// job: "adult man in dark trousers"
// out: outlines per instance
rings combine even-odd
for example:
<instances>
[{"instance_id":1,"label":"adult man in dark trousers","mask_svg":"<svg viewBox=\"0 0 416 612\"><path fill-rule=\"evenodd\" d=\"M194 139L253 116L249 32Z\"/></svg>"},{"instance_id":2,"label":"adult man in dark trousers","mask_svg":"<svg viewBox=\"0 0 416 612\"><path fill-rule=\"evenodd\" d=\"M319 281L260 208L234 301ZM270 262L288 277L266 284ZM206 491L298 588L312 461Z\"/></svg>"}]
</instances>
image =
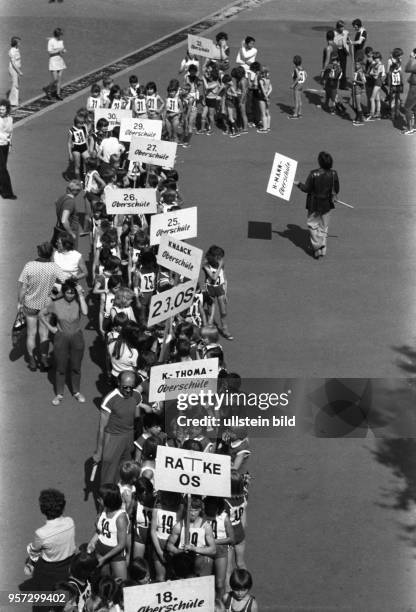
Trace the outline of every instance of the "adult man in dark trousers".
<instances>
[{"instance_id":1,"label":"adult man in dark trousers","mask_svg":"<svg viewBox=\"0 0 416 612\"><path fill-rule=\"evenodd\" d=\"M134 446L134 423L136 418L140 416L142 401L141 395L135 388L138 383L135 371L124 371L119 375L117 388L110 392L103 400L101 408L96 450L92 456L95 463L102 461L101 470L101 484L116 483L119 475L119 466L122 461L130 460Z\"/></svg>"},{"instance_id":2,"label":"adult man in dark trousers","mask_svg":"<svg viewBox=\"0 0 416 612\"><path fill-rule=\"evenodd\" d=\"M75 198L83 189L81 181L77 180L73 180L68 183L65 194L58 199L55 204L57 219L52 240L52 244L56 247L56 241L62 233L67 232L74 238L74 248L78 249L79 227L79 221Z\"/></svg>"}]
</instances>

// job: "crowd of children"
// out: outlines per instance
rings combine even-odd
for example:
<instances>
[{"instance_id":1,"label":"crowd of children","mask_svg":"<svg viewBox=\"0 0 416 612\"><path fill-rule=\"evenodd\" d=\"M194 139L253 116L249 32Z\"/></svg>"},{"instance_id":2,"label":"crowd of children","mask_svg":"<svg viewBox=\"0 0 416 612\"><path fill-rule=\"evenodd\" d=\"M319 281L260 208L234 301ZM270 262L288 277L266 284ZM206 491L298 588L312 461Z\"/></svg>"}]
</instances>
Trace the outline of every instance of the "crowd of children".
<instances>
[{"instance_id":1,"label":"crowd of children","mask_svg":"<svg viewBox=\"0 0 416 612\"><path fill-rule=\"evenodd\" d=\"M66 593L68 601L63 610L118 612L123 609L123 587L175 579L215 575L216 610L257 612L257 603L250 593L252 579L245 562L245 532L249 477L246 464L250 454L247 430L240 427L214 429L195 425L188 427L178 425L175 402L151 403L148 398L150 373L153 365L217 357L219 365L218 386L219 392L240 390L241 378L227 367L221 339L233 340L227 321L227 284L223 248L213 244L207 251L200 270L203 277L188 308L158 325L148 326L149 310L152 297L176 286L187 279L157 264L157 246L150 246L149 233L151 214L108 215L105 204L106 194L115 187L146 187L155 189L158 214L184 208L184 201L178 186L178 170L128 162L129 143L119 141L119 126L109 131L108 119L95 120L94 111L98 108L132 108L134 117L161 118L164 126L163 137L187 146L194 131L210 134L216 124L232 137L245 132L253 108L259 132L268 132L270 128L268 101L272 89L269 72L258 65L250 68L260 91L251 88L249 106L241 91L249 92L246 70L242 65L227 73L226 36L223 32L217 41L223 59L206 63L199 78L199 64L189 55L180 66L185 78L181 87L175 78L169 82L165 101L158 95L156 84L139 85L137 77L132 76L124 89L105 79L102 87L93 86L85 108L78 111L68 135L69 166L64 174L66 179L83 180L85 194L84 232L91 236L89 317L99 334L103 358L101 362L108 390L119 388L124 373L134 373L136 389L141 393L141 412L135 423L135 440L130 459L121 463L114 482L100 481L94 498L98 512L91 540L80 547L70 563L67 579L48 586ZM231 497L227 499L193 495L188 501L179 494L154 489L155 456L160 445L205 452L227 454L231 457ZM36 579L43 570L38 567L40 551L32 544L25 571ZM210 414L209 408L198 406L186 411L197 421ZM185 516L189 514L189 536L185 536ZM236 407L227 407L225 414L239 413ZM61 300L58 286L52 299Z\"/></svg>"}]
</instances>

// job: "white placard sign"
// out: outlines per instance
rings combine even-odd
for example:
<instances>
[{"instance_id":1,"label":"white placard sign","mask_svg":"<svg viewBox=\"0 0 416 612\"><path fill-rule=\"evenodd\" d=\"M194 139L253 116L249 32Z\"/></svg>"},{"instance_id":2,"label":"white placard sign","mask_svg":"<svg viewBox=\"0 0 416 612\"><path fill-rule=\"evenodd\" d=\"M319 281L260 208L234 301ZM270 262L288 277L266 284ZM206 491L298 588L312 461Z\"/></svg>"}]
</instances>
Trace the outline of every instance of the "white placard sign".
<instances>
[{"instance_id":1,"label":"white placard sign","mask_svg":"<svg viewBox=\"0 0 416 612\"><path fill-rule=\"evenodd\" d=\"M150 231L150 245L154 245L159 244L163 236L169 236L178 239L192 238L197 236L197 207L190 207L184 209L155 215L151 218Z\"/></svg>"},{"instance_id":2,"label":"white placard sign","mask_svg":"<svg viewBox=\"0 0 416 612\"><path fill-rule=\"evenodd\" d=\"M267 193L288 201L290 200L291 193L296 172L298 162L292 159L278 153L276 152L267 188Z\"/></svg>"},{"instance_id":3,"label":"white placard sign","mask_svg":"<svg viewBox=\"0 0 416 612\"><path fill-rule=\"evenodd\" d=\"M149 309L148 327L150 327L180 313L191 306L194 296L196 285L196 280L192 280L185 283L179 284L171 289L152 296Z\"/></svg>"},{"instance_id":4,"label":"white placard sign","mask_svg":"<svg viewBox=\"0 0 416 612\"><path fill-rule=\"evenodd\" d=\"M157 212L157 206L156 193L153 188L119 188L115 189L108 189L105 193L105 202L107 214L153 214Z\"/></svg>"},{"instance_id":5,"label":"white placard sign","mask_svg":"<svg viewBox=\"0 0 416 612\"><path fill-rule=\"evenodd\" d=\"M213 358L174 363L160 365L152 367L150 372L149 395L149 402L175 399L181 394L205 392L210 390L215 394L217 391L217 381L219 365L217 357Z\"/></svg>"},{"instance_id":6,"label":"white placard sign","mask_svg":"<svg viewBox=\"0 0 416 612\"><path fill-rule=\"evenodd\" d=\"M132 137L138 137L152 139L161 140L162 126L162 121L160 120L129 118L124 118L121 120L120 131L120 135L119 140L125 142L131 142Z\"/></svg>"},{"instance_id":7,"label":"white placard sign","mask_svg":"<svg viewBox=\"0 0 416 612\"><path fill-rule=\"evenodd\" d=\"M188 34L188 50L190 54L197 55L210 58L214 57L215 53L215 46L212 40L207 38L202 37L190 34Z\"/></svg>"},{"instance_id":8,"label":"white placard sign","mask_svg":"<svg viewBox=\"0 0 416 612\"><path fill-rule=\"evenodd\" d=\"M202 249L193 246L165 235L161 239L158 251L157 259L157 263L162 266L187 278L197 280L199 276L203 253Z\"/></svg>"},{"instance_id":9,"label":"white placard sign","mask_svg":"<svg viewBox=\"0 0 416 612\"><path fill-rule=\"evenodd\" d=\"M188 610L202 612L214 612L215 608L215 580L214 576L201 577L128 587L123 587L123 592L124 608L125 612L171 612L183 610Z\"/></svg>"},{"instance_id":10,"label":"white placard sign","mask_svg":"<svg viewBox=\"0 0 416 612\"><path fill-rule=\"evenodd\" d=\"M95 125L96 127L98 119L104 118L109 121L109 126L108 130L111 131L116 125L120 125L121 119L126 118L132 118L132 111L128 109L97 109L94 111Z\"/></svg>"},{"instance_id":11,"label":"white placard sign","mask_svg":"<svg viewBox=\"0 0 416 612\"><path fill-rule=\"evenodd\" d=\"M215 496L228 498L231 494L231 456L214 454L163 446L158 446L156 457L155 480L155 489L208 496ZM186 418L185 414L177 418Z\"/></svg>"},{"instance_id":12,"label":"white placard sign","mask_svg":"<svg viewBox=\"0 0 416 612\"><path fill-rule=\"evenodd\" d=\"M132 161L158 165L170 170L174 167L175 163L177 147L177 143L168 141L156 140L134 136L132 138L129 153L129 160Z\"/></svg>"}]
</instances>

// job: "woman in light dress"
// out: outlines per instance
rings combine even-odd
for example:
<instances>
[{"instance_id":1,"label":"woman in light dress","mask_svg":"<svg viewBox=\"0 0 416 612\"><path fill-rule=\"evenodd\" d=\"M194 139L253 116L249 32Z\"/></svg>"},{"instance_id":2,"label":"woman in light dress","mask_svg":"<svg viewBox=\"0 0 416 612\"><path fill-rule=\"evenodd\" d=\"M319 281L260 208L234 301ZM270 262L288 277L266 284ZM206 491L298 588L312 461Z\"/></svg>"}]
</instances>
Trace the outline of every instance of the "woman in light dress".
<instances>
[{"instance_id":1,"label":"woman in light dress","mask_svg":"<svg viewBox=\"0 0 416 612\"><path fill-rule=\"evenodd\" d=\"M53 37L49 39L47 49L49 56L49 70L51 74L52 80L50 84L44 88L45 93L48 99L52 99L52 96L59 100L63 99L61 95L61 89L62 73L66 66L63 58L63 54L66 53L63 40L63 30L60 28L56 28L53 33Z\"/></svg>"}]
</instances>

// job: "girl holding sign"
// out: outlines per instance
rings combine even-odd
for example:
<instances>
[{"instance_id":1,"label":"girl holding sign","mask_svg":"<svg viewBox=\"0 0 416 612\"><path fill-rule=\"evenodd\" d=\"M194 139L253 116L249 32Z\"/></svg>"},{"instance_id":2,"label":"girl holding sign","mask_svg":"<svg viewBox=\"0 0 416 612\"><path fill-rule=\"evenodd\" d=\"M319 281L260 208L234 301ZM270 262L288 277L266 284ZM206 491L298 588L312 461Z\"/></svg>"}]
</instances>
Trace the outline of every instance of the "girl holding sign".
<instances>
[{"instance_id":1,"label":"girl holding sign","mask_svg":"<svg viewBox=\"0 0 416 612\"><path fill-rule=\"evenodd\" d=\"M192 497L190 502L189 519L189 543L186 542L186 536L185 521L182 520L175 524L167 542L167 551L173 555L176 555L184 551L195 553L196 555L194 567L196 576L207 576L212 574L213 558L216 552L216 547L213 532L211 526L207 520L202 517L203 503L201 497Z\"/></svg>"}]
</instances>

